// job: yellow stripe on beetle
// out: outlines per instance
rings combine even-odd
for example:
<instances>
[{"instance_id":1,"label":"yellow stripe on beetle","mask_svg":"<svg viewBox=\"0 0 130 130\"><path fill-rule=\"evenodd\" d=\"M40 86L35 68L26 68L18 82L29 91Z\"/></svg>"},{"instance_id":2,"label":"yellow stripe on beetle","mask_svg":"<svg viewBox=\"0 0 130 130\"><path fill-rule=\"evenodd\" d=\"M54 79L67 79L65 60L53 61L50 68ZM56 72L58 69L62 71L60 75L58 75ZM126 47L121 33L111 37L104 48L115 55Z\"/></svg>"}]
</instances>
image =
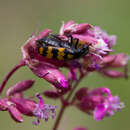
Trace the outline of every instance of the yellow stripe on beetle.
<instances>
[{"instance_id":1,"label":"yellow stripe on beetle","mask_svg":"<svg viewBox=\"0 0 130 130\"><path fill-rule=\"evenodd\" d=\"M52 48L53 47L48 46L48 50L46 51L47 55L46 53L46 58L52 59L51 58L53 57Z\"/></svg>"},{"instance_id":2,"label":"yellow stripe on beetle","mask_svg":"<svg viewBox=\"0 0 130 130\"><path fill-rule=\"evenodd\" d=\"M86 43L83 41L79 40L78 45L79 48L82 48Z\"/></svg>"},{"instance_id":3,"label":"yellow stripe on beetle","mask_svg":"<svg viewBox=\"0 0 130 130\"><path fill-rule=\"evenodd\" d=\"M64 54L65 48L58 48L58 52L57 55L58 53L57 58L59 60L64 60L65 52Z\"/></svg>"},{"instance_id":4,"label":"yellow stripe on beetle","mask_svg":"<svg viewBox=\"0 0 130 130\"><path fill-rule=\"evenodd\" d=\"M81 40L79 40L77 46L79 48L81 48L87 43ZM76 39L73 39L73 44L76 45L77 41Z\"/></svg>"},{"instance_id":5,"label":"yellow stripe on beetle","mask_svg":"<svg viewBox=\"0 0 130 130\"><path fill-rule=\"evenodd\" d=\"M67 56L68 59L73 59L73 55L69 54Z\"/></svg>"},{"instance_id":6,"label":"yellow stripe on beetle","mask_svg":"<svg viewBox=\"0 0 130 130\"><path fill-rule=\"evenodd\" d=\"M43 47L42 47L39 48L39 52L42 56L44 49Z\"/></svg>"}]
</instances>

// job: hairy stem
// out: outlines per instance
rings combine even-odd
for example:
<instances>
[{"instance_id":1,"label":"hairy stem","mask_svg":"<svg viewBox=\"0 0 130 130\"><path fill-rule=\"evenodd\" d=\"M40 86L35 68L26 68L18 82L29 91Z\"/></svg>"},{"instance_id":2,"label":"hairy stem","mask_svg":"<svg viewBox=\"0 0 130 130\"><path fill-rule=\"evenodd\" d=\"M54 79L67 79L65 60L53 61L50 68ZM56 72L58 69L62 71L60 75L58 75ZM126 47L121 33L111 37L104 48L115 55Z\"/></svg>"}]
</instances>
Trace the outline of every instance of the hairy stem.
<instances>
[{"instance_id":1,"label":"hairy stem","mask_svg":"<svg viewBox=\"0 0 130 130\"><path fill-rule=\"evenodd\" d=\"M25 63L23 62L19 62L21 63L17 65L7 74L0 87L0 94L1 94L5 86L9 79L13 74L14 72L20 68L20 67L25 66Z\"/></svg>"}]
</instances>

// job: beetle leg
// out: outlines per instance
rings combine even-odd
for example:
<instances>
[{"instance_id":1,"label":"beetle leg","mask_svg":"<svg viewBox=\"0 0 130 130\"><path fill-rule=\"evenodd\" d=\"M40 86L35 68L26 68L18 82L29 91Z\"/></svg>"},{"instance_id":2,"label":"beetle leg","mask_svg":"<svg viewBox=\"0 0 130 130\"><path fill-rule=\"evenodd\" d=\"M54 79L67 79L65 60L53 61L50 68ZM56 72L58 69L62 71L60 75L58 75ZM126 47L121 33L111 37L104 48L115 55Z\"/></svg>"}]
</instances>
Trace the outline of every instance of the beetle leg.
<instances>
[{"instance_id":1,"label":"beetle leg","mask_svg":"<svg viewBox=\"0 0 130 130\"><path fill-rule=\"evenodd\" d=\"M81 50L81 53L86 55L87 54L89 53L89 45L85 45Z\"/></svg>"},{"instance_id":2,"label":"beetle leg","mask_svg":"<svg viewBox=\"0 0 130 130\"><path fill-rule=\"evenodd\" d=\"M73 38L71 34L67 37L69 37L69 41L72 46L73 44Z\"/></svg>"},{"instance_id":3,"label":"beetle leg","mask_svg":"<svg viewBox=\"0 0 130 130\"><path fill-rule=\"evenodd\" d=\"M61 37L60 39L59 35L54 34L50 34L52 37L61 41Z\"/></svg>"},{"instance_id":4,"label":"beetle leg","mask_svg":"<svg viewBox=\"0 0 130 130\"><path fill-rule=\"evenodd\" d=\"M79 39L76 38L75 48L77 49L78 44L79 40Z\"/></svg>"},{"instance_id":5,"label":"beetle leg","mask_svg":"<svg viewBox=\"0 0 130 130\"><path fill-rule=\"evenodd\" d=\"M76 50L77 48L77 47L79 40L78 38L73 38L71 34L68 36L70 39L70 41L71 45L75 47ZM73 44L74 40L76 40L75 42L75 46L74 43Z\"/></svg>"}]
</instances>

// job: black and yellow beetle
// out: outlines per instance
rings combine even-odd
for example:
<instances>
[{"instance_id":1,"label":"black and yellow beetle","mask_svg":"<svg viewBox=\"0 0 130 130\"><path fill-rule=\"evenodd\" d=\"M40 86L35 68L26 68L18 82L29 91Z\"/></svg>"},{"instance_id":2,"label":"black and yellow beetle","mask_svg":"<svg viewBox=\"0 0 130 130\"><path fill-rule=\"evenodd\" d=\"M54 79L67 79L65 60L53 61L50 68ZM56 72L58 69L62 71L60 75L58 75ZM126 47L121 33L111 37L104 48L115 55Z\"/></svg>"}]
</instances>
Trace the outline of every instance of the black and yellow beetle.
<instances>
[{"instance_id":1,"label":"black and yellow beetle","mask_svg":"<svg viewBox=\"0 0 130 130\"><path fill-rule=\"evenodd\" d=\"M40 39L36 41L39 54L40 54L45 57L49 59L64 60L71 60L79 58L89 53L89 44L84 43L86 42L81 41L78 39L73 38L71 35L69 36L70 40L70 42L62 40L57 36L59 35L51 34L50 35L44 38Z\"/></svg>"}]
</instances>

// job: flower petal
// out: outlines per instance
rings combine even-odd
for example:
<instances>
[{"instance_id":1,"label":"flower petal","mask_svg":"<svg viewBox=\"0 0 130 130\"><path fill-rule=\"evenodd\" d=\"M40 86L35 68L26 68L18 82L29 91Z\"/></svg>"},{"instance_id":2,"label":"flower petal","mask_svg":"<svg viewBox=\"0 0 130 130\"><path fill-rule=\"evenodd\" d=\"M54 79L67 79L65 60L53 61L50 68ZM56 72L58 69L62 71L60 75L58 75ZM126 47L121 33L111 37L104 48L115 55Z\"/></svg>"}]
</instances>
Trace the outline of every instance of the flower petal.
<instances>
[{"instance_id":1,"label":"flower petal","mask_svg":"<svg viewBox=\"0 0 130 130\"><path fill-rule=\"evenodd\" d=\"M8 108L7 99L6 98L4 99L0 99L0 110L2 111L6 111Z\"/></svg>"},{"instance_id":2,"label":"flower petal","mask_svg":"<svg viewBox=\"0 0 130 130\"><path fill-rule=\"evenodd\" d=\"M57 67L51 64L49 64L45 62L40 62L33 68L30 69L34 72L33 73L37 75L38 77L43 78L55 86L55 87L61 89L59 88L63 89L61 88L66 88L68 87L68 83L65 77L59 70Z\"/></svg>"},{"instance_id":3,"label":"flower petal","mask_svg":"<svg viewBox=\"0 0 130 130\"><path fill-rule=\"evenodd\" d=\"M50 32L51 34L52 30L48 29L45 29L41 32L40 33L36 38L36 40L43 38L49 35Z\"/></svg>"},{"instance_id":4,"label":"flower petal","mask_svg":"<svg viewBox=\"0 0 130 130\"><path fill-rule=\"evenodd\" d=\"M122 78L124 76L121 72L113 70L111 70L105 69L101 71L104 75L112 78Z\"/></svg>"},{"instance_id":5,"label":"flower petal","mask_svg":"<svg viewBox=\"0 0 130 130\"><path fill-rule=\"evenodd\" d=\"M87 43L97 43L97 40L94 38L90 36L86 35L76 34L72 34L73 37L78 39Z\"/></svg>"},{"instance_id":6,"label":"flower petal","mask_svg":"<svg viewBox=\"0 0 130 130\"><path fill-rule=\"evenodd\" d=\"M72 33L78 33L76 34L80 33L78 34L83 33L85 32L92 27L90 24L86 23L84 23L76 25L74 30L72 30Z\"/></svg>"},{"instance_id":7,"label":"flower petal","mask_svg":"<svg viewBox=\"0 0 130 130\"><path fill-rule=\"evenodd\" d=\"M23 122L23 119L20 111L12 104L13 105L9 105L8 110L11 116L15 121L20 123Z\"/></svg>"},{"instance_id":8,"label":"flower petal","mask_svg":"<svg viewBox=\"0 0 130 130\"><path fill-rule=\"evenodd\" d=\"M49 121L47 120L51 117L52 118L54 118L56 114L55 108L56 110L57 106L53 106L48 104L44 104L44 102L41 96L39 95L41 94L37 94L37 96L39 99L39 103L38 103L36 108L33 112L34 116L35 116L37 117L37 121L33 121L34 124L37 125L39 124L41 119L44 119L45 121Z\"/></svg>"},{"instance_id":9,"label":"flower petal","mask_svg":"<svg viewBox=\"0 0 130 130\"><path fill-rule=\"evenodd\" d=\"M98 120L102 120L104 117L106 113L106 109L104 105L102 104L101 104L97 106L94 111L94 119L98 121Z\"/></svg>"},{"instance_id":10,"label":"flower petal","mask_svg":"<svg viewBox=\"0 0 130 130\"><path fill-rule=\"evenodd\" d=\"M17 108L22 114L30 116L33 116L33 112L36 107L36 103L33 101L28 99L20 98L15 98L11 97L10 100L12 102L15 104Z\"/></svg>"}]
</instances>

